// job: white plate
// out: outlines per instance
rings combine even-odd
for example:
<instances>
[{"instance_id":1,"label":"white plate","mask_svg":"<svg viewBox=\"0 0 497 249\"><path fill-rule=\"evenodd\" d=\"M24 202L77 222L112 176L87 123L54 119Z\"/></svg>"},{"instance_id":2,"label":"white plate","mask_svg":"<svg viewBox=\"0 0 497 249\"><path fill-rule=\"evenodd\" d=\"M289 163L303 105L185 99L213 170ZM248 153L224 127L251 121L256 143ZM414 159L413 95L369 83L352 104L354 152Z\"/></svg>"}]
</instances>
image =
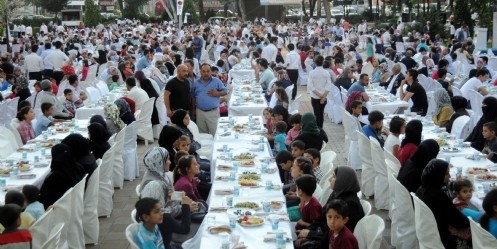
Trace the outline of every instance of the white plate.
<instances>
[{"instance_id":1,"label":"white plate","mask_svg":"<svg viewBox=\"0 0 497 249\"><path fill-rule=\"evenodd\" d=\"M254 209L242 208L231 208L227 210L227 213L233 215L237 216L250 215L254 215L256 213Z\"/></svg>"}]
</instances>

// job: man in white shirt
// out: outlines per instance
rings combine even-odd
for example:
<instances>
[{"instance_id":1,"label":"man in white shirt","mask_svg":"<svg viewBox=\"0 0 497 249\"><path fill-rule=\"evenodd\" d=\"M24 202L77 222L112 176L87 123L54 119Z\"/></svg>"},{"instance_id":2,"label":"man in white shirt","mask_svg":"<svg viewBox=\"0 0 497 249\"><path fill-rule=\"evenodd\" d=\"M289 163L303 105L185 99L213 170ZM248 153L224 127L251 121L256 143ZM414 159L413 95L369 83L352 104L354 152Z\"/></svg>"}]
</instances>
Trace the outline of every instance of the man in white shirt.
<instances>
[{"instance_id":1,"label":"man in white shirt","mask_svg":"<svg viewBox=\"0 0 497 249\"><path fill-rule=\"evenodd\" d=\"M143 105L149 98L147 93L142 89L136 86L136 79L133 77L129 77L131 78L126 79L126 85L128 92L129 90L128 97L135 101L135 111L141 110L141 109Z\"/></svg>"},{"instance_id":2,"label":"man in white shirt","mask_svg":"<svg viewBox=\"0 0 497 249\"><path fill-rule=\"evenodd\" d=\"M72 100L77 108L84 106L83 101L87 100L87 96L85 92L79 87L79 83L78 76L76 75L70 75L68 78L68 82L69 84L66 89L69 89L72 91L73 95ZM61 91L66 90L64 89L59 89L59 91Z\"/></svg>"},{"instance_id":3,"label":"man in white shirt","mask_svg":"<svg viewBox=\"0 0 497 249\"><path fill-rule=\"evenodd\" d=\"M38 54L37 56L38 45L35 44L31 46L31 50L30 54L25 57L25 62L24 62L26 70L27 70L29 77L30 80L34 80L41 81L42 79L42 72L44 68L43 60Z\"/></svg>"},{"instance_id":4,"label":"man in white shirt","mask_svg":"<svg viewBox=\"0 0 497 249\"><path fill-rule=\"evenodd\" d=\"M309 73L308 80L308 89L310 92L311 102L318 127L322 128L324 120L324 108L327 103L327 98L332 89L332 85L330 76L328 72L323 68L324 59L321 55L315 56L314 62L317 67Z\"/></svg>"},{"instance_id":5,"label":"man in white shirt","mask_svg":"<svg viewBox=\"0 0 497 249\"><path fill-rule=\"evenodd\" d=\"M299 54L295 51L295 47L294 44L290 43L287 47L289 51L287 55L285 60L286 64L286 68L287 74L294 86L291 97L293 101L294 100L296 96L297 90L297 83L299 75L299 70L301 67L301 62Z\"/></svg>"},{"instance_id":6,"label":"man in white shirt","mask_svg":"<svg viewBox=\"0 0 497 249\"><path fill-rule=\"evenodd\" d=\"M50 66L53 71L52 77L56 80L58 86L64 75L62 68L64 65L69 59L67 55L63 52L62 51L62 42L58 41L55 42L55 47L56 49L45 58L44 57L45 69L47 65Z\"/></svg>"},{"instance_id":7,"label":"man in white shirt","mask_svg":"<svg viewBox=\"0 0 497 249\"><path fill-rule=\"evenodd\" d=\"M469 90L473 90L477 92L478 92L484 96L488 95L488 91L486 87L483 83L484 82L488 80L489 76L489 72L487 69L483 68L479 70L478 70L475 77L474 77L470 79L462 86L460 90L461 90L462 96L469 100L470 100L470 97Z\"/></svg>"},{"instance_id":8,"label":"man in white shirt","mask_svg":"<svg viewBox=\"0 0 497 249\"><path fill-rule=\"evenodd\" d=\"M269 63L274 62L275 64L276 60L276 57L278 52L278 48L276 46L278 39L277 37L271 37L270 42L267 46L263 48L261 57L266 59Z\"/></svg>"},{"instance_id":9,"label":"man in white shirt","mask_svg":"<svg viewBox=\"0 0 497 249\"><path fill-rule=\"evenodd\" d=\"M40 27L40 32L44 32L42 33L46 34L48 33L48 29L46 25L43 23L42 24Z\"/></svg>"}]
</instances>

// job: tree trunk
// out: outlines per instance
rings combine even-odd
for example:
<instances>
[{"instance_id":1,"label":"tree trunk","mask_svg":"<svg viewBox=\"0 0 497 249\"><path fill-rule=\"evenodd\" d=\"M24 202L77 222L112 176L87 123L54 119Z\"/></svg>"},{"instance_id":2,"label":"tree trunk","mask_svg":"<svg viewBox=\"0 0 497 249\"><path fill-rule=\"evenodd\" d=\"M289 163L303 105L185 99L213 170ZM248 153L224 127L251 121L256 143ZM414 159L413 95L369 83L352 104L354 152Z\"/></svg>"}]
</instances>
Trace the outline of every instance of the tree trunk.
<instances>
[{"instance_id":1,"label":"tree trunk","mask_svg":"<svg viewBox=\"0 0 497 249\"><path fill-rule=\"evenodd\" d=\"M310 16L311 18L314 17L314 12L316 5L315 7L316 3L316 0L309 0L310 4L310 8L309 6L310 12Z\"/></svg>"},{"instance_id":2,"label":"tree trunk","mask_svg":"<svg viewBox=\"0 0 497 249\"><path fill-rule=\"evenodd\" d=\"M201 22L207 21L205 19L205 12L203 2L203 0L198 0L197 2L199 6L199 14Z\"/></svg>"},{"instance_id":3,"label":"tree trunk","mask_svg":"<svg viewBox=\"0 0 497 249\"><path fill-rule=\"evenodd\" d=\"M307 17L307 14L305 10L305 1L303 0L301 2L301 4L303 15Z\"/></svg>"},{"instance_id":4,"label":"tree trunk","mask_svg":"<svg viewBox=\"0 0 497 249\"><path fill-rule=\"evenodd\" d=\"M246 20L246 16L245 1L243 0L238 0L239 4L239 8L241 15L242 22L245 22Z\"/></svg>"},{"instance_id":5,"label":"tree trunk","mask_svg":"<svg viewBox=\"0 0 497 249\"><path fill-rule=\"evenodd\" d=\"M316 13L317 19L320 19L321 17L321 0L316 0Z\"/></svg>"},{"instance_id":6,"label":"tree trunk","mask_svg":"<svg viewBox=\"0 0 497 249\"><path fill-rule=\"evenodd\" d=\"M323 3L325 9L326 19L326 23L330 23L331 16L330 5L330 4L328 0L324 0Z\"/></svg>"}]
</instances>

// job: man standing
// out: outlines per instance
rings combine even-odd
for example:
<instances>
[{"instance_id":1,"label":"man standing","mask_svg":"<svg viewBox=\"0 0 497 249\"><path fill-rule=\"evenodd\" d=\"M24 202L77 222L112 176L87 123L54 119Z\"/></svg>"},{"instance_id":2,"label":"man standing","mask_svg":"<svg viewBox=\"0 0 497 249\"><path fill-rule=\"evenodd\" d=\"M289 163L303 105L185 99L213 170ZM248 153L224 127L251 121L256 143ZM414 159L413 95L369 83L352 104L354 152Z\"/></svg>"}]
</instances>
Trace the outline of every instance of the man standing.
<instances>
[{"instance_id":1,"label":"man standing","mask_svg":"<svg viewBox=\"0 0 497 249\"><path fill-rule=\"evenodd\" d=\"M188 74L188 67L184 64L182 64L177 67L177 75L166 84L164 95L164 100L166 107L168 116L171 117L174 111L178 109L183 109L188 111L192 109L191 100L191 90L190 85L186 77Z\"/></svg>"},{"instance_id":2,"label":"man standing","mask_svg":"<svg viewBox=\"0 0 497 249\"><path fill-rule=\"evenodd\" d=\"M210 65L204 63L201 67L201 77L194 82L191 93L193 104L196 108L194 113L196 117L196 123L201 133L207 133L215 135L217 126L217 122L220 116L219 109L220 97L226 95L227 91L222 81L215 77L211 77L211 70Z\"/></svg>"},{"instance_id":3,"label":"man standing","mask_svg":"<svg viewBox=\"0 0 497 249\"><path fill-rule=\"evenodd\" d=\"M192 47L194 50L195 54L195 58L200 61L201 53L203 44L203 40L198 35L198 31L194 31L193 34Z\"/></svg>"},{"instance_id":4,"label":"man standing","mask_svg":"<svg viewBox=\"0 0 497 249\"><path fill-rule=\"evenodd\" d=\"M25 66L30 80L34 80L41 81L42 79L42 72L44 68L43 60L37 53L38 47L39 49L38 45L35 44L31 46L31 50L30 54L25 57Z\"/></svg>"},{"instance_id":5,"label":"man standing","mask_svg":"<svg viewBox=\"0 0 497 249\"><path fill-rule=\"evenodd\" d=\"M61 80L64 76L64 72L62 70L63 65L69 60L68 56L62 51L62 42L58 41L55 42L55 47L56 49L45 58L44 61L46 64L50 65L53 71L53 75L52 76L55 80L57 85L59 85Z\"/></svg>"},{"instance_id":6,"label":"man standing","mask_svg":"<svg viewBox=\"0 0 497 249\"><path fill-rule=\"evenodd\" d=\"M271 37L270 42L262 51L262 53L261 57L267 60L269 64L272 62L276 63L276 58L278 51L276 44L278 40L278 38L276 37Z\"/></svg>"},{"instance_id":7,"label":"man standing","mask_svg":"<svg viewBox=\"0 0 497 249\"><path fill-rule=\"evenodd\" d=\"M299 68L301 68L300 57L298 53L294 50L295 48L294 44L290 43L287 47L289 51L289 52L286 57L286 68L287 74L294 87L293 89L291 98L294 100L296 96L297 92L297 83L299 75Z\"/></svg>"}]
</instances>

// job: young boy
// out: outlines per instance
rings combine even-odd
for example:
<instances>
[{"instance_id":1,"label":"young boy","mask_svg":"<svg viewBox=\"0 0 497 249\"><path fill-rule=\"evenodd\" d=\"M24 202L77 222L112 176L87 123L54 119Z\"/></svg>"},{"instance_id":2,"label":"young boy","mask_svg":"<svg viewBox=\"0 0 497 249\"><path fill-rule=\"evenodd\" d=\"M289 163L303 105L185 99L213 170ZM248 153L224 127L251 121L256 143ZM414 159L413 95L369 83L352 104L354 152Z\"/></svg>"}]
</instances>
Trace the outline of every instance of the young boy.
<instances>
[{"instance_id":1,"label":"young boy","mask_svg":"<svg viewBox=\"0 0 497 249\"><path fill-rule=\"evenodd\" d=\"M10 245L14 248L31 248L32 239L31 234L29 230L19 230L18 228L21 223L21 207L15 204L7 204L0 207L0 224L5 228L2 234L0 234L0 247L3 247L3 245Z\"/></svg>"},{"instance_id":2,"label":"young boy","mask_svg":"<svg viewBox=\"0 0 497 249\"><path fill-rule=\"evenodd\" d=\"M41 134L42 132L47 130L48 128L49 127L54 125L54 121L53 117L52 117L55 111L55 108L53 104L46 102L48 103L42 103L41 105L41 109L43 113L43 117L42 115L37 121L35 128L35 132L37 136Z\"/></svg>"},{"instance_id":3,"label":"young boy","mask_svg":"<svg viewBox=\"0 0 497 249\"><path fill-rule=\"evenodd\" d=\"M112 82L109 87L110 92L111 91L118 88L119 86L118 82L119 78L119 75L112 75Z\"/></svg>"},{"instance_id":4,"label":"young boy","mask_svg":"<svg viewBox=\"0 0 497 249\"><path fill-rule=\"evenodd\" d=\"M45 210L43 204L41 204L38 200L39 194L39 190L36 186L30 185L25 185L22 190L22 192L25 197L25 203L26 205L25 212L29 213L35 220L37 220L44 214Z\"/></svg>"},{"instance_id":5,"label":"young boy","mask_svg":"<svg viewBox=\"0 0 497 249\"><path fill-rule=\"evenodd\" d=\"M361 117L363 109L363 103L360 101L356 100L351 103L352 116L356 118L358 126L358 130L362 129L362 128L365 124L362 122L361 122L359 118Z\"/></svg>"},{"instance_id":6,"label":"young boy","mask_svg":"<svg viewBox=\"0 0 497 249\"><path fill-rule=\"evenodd\" d=\"M275 154L281 151L286 150L287 150L285 142L286 138L286 136L287 124L283 121L279 121L275 123L274 143L274 148Z\"/></svg>"},{"instance_id":7,"label":"young boy","mask_svg":"<svg viewBox=\"0 0 497 249\"><path fill-rule=\"evenodd\" d=\"M5 198L5 204L14 204L20 207L24 207L25 200L24 195L20 192L15 190L11 190L6 193ZM35 220L29 213L25 212L21 212L20 215L20 222L18 226L21 229L29 229L35 221ZM0 227L0 233L2 233L4 229L4 227Z\"/></svg>"},{"instance_id":8,"label":"young boy","mask_svg":"<svg viewBox=\"0 0 497 249\"><path fill-rule=\"evenodd\" d=\"M313 148L311 148L304 151L304 155L303 156L309 159L312 163L313 173L316 178L318 184L319 184L321 179L323 176L323 174L320 167L320 162L321 158L320 153L317 149Z\"/></svg>"},{"instance_id":9,"label":"young boy","mask_svg":"<svg viewBox=\"0 0 497 249\"><path fill-rule=\"evenodd\" d=\"M328 204L326 212L326 216L327 224L330 230L329 235L329 248L336 249L342 248L355 249L359 249L358 243L352 232L344 225L348 222L349 209L347 204L343 200L337 199L332 201Z\"/></svg>"},{"instance_id":10,"label":"young boy","mask_svg":"<svg viewBox=\"0 0 497 249\"><path fill-rule=\"evenodd\" d=\"M315 190L317 185L316 178L311 175L304 174L295 180L296 187L296 191L297 195L300 199L299 209L301 213L302 217L297 223L295 228L297 232L308 227L315 222L319 221L321 215L322 209L321 205L317 199L312 196Z\"/></svg>"},{"instance_id":11,"label":"young boy","mask_svg":"<svg viewBox=\"0 0 497 249\"><path fill-rule=\"evenodd\" d=\"M288 146L292 145L291 144L300 133L301 128L300 125L302 115L297 113L297 114L292 115L289 120L290 126L291 124L293 128L292 128L288 131L285 143Z\"/></svg>"},{"instance_id":12,"label":"young boy","mask_svg":"<svg viewBox=\"0 0 497 249\"><path fill-rule=\"evenodd\" d=\"M364 134L367 137L372 137L376 139L377 139L381 146L383 148L385 141L385 139L381 136L384 135L388 135L388 131L382 129L384 116L380 111L373 111L369 113L368 117L369 125L367 125L363 126L362 130Z\"/></svg>"},{"instance_id":13,"label":"young boy","mask_svg":"<svg viewBox=\"0 0 497 249\"><path fill-rule=\"evenodd\" d=\"M277 163L281 180L283 184L288 184L290 181L289 171L293 165L293 161L294 159L291 152L285 150L278 152L278 153L275 158L276 163Z\"/></svg>"},{"instance_id":14,"label":"young boy","mask_svg":"<svg viewBox=\"0 0 497 249\"><path fill-rule=\"evenodd\" d=\"M497 123L493 122L488 122L483 125L483 127L482 134L486 141L485 142L484 149L483 147L482 153L487 154L487 158L492 161L492 162L497 163L497 154L496 156L497 148L497 141L496 137L497 129Z\"/></svg>"},{"instance_id":15,"label":"young boy","mask_svg":"<svg viewBox=\"0 0 497 249\"><path fill-rule=\"evenodd\" d=\"M305 143L299 140L296 140L291 143L291 152L293 157L295 158L303 156L305 148Z\"/></svg>"},{"instance_id":16,"label":"young boy","mask_svg":"<svg viewBox=\"0 0 497 249\"><path fill-rule=\"evenodd\" d=\"M467 179L458 179L452 184L453 192L456 197L453 201L454 206L462 212L465 217L470 216L474 221L478 221L482 214L482 213L478 211L478 207L472 203L471 204L471 200L473 193L473 184Z\"/></svg>"},{"instance_id":17,"label":"young boy","mask_svg":"<svg viewBox=\"0 0 497 249\"><path fill-rule=\"evenodd\" d=\"M66 108L71 114L75 115L76 106L72 99L73 99L73 91L70 89L65 89L64 91L64 95L66 99L65 99L64 103L63 103Z\"/></svg>"}]
</instances>

